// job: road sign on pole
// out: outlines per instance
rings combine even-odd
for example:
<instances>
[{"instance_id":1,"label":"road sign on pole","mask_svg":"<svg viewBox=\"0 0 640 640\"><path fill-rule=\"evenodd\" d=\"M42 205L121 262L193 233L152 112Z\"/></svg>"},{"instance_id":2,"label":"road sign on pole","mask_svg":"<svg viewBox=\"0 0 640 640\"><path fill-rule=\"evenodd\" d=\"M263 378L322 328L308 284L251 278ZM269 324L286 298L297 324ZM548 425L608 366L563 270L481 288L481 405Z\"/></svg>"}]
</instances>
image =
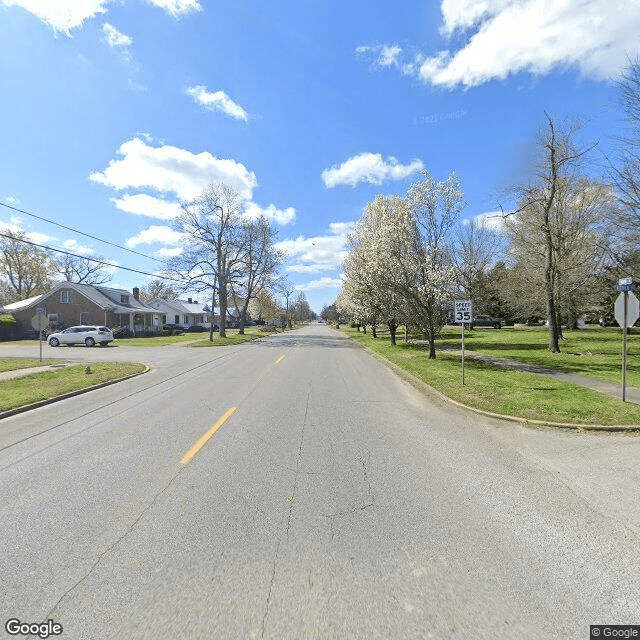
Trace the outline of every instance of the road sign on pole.
<instances>
[{"instance_id":1,"label":"road sign on pole","mask_svg":"<svg viewBox=\"0 0 640 640\"><path fill-rule=\"evenodd\" d=\"M627 329L633 326L640 316L640 303L633 293L631 289L623 289L616 301L614 306L616 319L623 331L622 395L622 400L626 402L626 384L627 362ZM618 286L630 287L634 286L629 282L625 282L621 281Z\"/></svg>"},{"instance_id":2,"label":"road sign on pole","mask_svg":"<svg viewBox=\"0 0 640 640\"><path fill-rule=\"evenodd\" d=\"M473 305L472 301L468 300L454 300L454 322L460 324L471 323L473 319Z\"/></svg>"},{"instance_id":3,"label":"road sign on pole","mask_svg":"<svg viewBox=\"0 0 640 640\"><path fill-rule=\"evenodd\" d=\"M464 328L466 323L471 324L473 317L473 303L469 300L456 300L454 303L454 322L461 324L462 333L461 334L461 352L462 356L461 360L462 376L462 384L465 385L464 366Z\"/></svg>"},{"instance_id":4,"label":"road sign on pole","mask_svg":"<svg viewBox=\"0 0 640 640\"><path fill-rule=\"evenodd\" d=\"M32 327L39 333L39 359L42 363L42 332L49 324L47 316L41 313L37 313L32 319L31 322Z\"/></svg>"},{"instance_id":5,"label":"road sign on pole","mask_svg":"<svg viewBox=\"0 0 640 640\"><path fill-rule=\"evenodd\" d=\"M629 328L633 326L640 316L640 303L637 297L630 291L621 292L616 301L614 307L616 320L621 327ZM626 320L625 317L625 298L626 300Z\"/></svg>"}]
</instances>

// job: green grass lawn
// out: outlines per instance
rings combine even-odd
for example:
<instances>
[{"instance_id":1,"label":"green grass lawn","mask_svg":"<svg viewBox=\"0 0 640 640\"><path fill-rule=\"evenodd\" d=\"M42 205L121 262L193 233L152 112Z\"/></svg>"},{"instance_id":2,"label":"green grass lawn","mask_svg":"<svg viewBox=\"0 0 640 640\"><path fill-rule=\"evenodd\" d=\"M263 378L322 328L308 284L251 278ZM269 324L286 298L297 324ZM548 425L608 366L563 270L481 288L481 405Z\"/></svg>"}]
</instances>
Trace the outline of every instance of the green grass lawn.
<instances>
[{"instance_id":1,"label":"green grass lawn","mask_svg":"<svg viewBox=\"0 0 640 640\"><path fill-rule=\"evenodd\" d=\"M80 365L53 372L33 374L19 379L0 381L0 411L4 411L86 388L90 386L144 371L146 365L134 363L96 363L90 365L93 374L84 373L86 365Z\"/></svg>"},{"instance_id":2,"label":"green grass lawn","mask_svg":"<svg viewBox=\"0 0 640 640\"><path fill-rule=\"evenodd\" d=\"M541 328L522 329L504 328L500 330L486 329L476 329L472 331L465 331L465 348L484 354L513 359L521 362L540 365L576 374L614 382L622 382L622 333L620 329L609 328L605 329L593 328L564 332L564 338L560 342L561 353L551 353L548 348L548 330ZM628 337L627 351L628 355L627 382L629 386L640 387L640 330L636 328ZM460 349L461 329L444 328L438 344Z\"/></svg>"},{"instance_id":3,"label":"green grass lawn","mask_svg":"<svg viewBox=\"0 0 640 640\"><path fill-rule=\"evenodd\" d=\"M227 338L220 338L218 331L213 333L213 341L209 341L209 332L197 333L186 333L181 335L171 336L163 336L117 339L111 344L118 346L153 347L186 343L190 343L189 346L199 347L202 346L220 346L239 343L248 341L260 336L269 335L260 331L260 327L253 326L251 327L245 327L245 335L238 335L238 329L226 329Z\"/></svg>"},{"instance_id":4,"label":"green grass lawn","mask_svg":"<svg viewBox=\"0 0 640 640\"><path fill-rule=\"evenodd\" d=\"M374 340L370 332L364 334L348 328L344 331L359 342L420 379L450 398L468 406L499 414L551 422L610 425L640 425L640 406L575 385L533 374L503 369L484 363L465 360L465 386L461 381L460 356L440 349L435 360L429 360L424 344L403 343L400 338L396 347L392 347L386 335ZM513 351L508 349L508 335L516 330L504 330L497 331L476 331L474 349L495 355L507 355L513 358ZM444 332L443 340L459 348L459 331ZM538 353L534 333L521 337L519 345L531 345L530 350ZM500 354L491 349L482 350L476 347L484 342L502 347ZM547 366L553 366L541 353L540 360L529 360ZM587 375L585 367L573 371ZM515 352L528 352L526 347ZM538 341L544 332L537 332ZM465 345L469 348L465 331Z\"/></svg>"},{"instance_id":5,"label":"green grass lawn","mask_svg":"<svg viewBox=\"0 0 640 640\"><path fill-rule=\"evenodd\" d=\"M250 341L263 336L269 335L269 333L254 331L249 331L245 328L245 334L240 335L237 330L227 330L226 333L227 334L226 338L221 338L218 334L214 334L212 342L209 340L208 335L206 338L199 340L191 345L193 347L211 347L231 345L240 343ZM251 327L251 329L255 329L255 327Z\"/></svg>"},{"instance_id":6,"label":"green grass lawn","mask_svg":"<svg viewBox=\"0 0 640 640\"><path fill-rule=\"evenodd\" d=\"M32 367L45 366L58 363L58 360L47 359L43 359L42 362L37 358L0 358L0 373L8 371L18 370Z\"/></svg>"},{"instance_id":7,"label":"green grass lawn","mask_svg":"<svg viewBox=\"0 0 640 640\"><path fill-rule=\"evenodd\" d=\"M179 344L201 339L205 335L209 335L202 333L189 333L180 335L168 336L138 337L115 339L110 346L123 346L146 347L153 347Z\"/></svg>"}]
</instances>

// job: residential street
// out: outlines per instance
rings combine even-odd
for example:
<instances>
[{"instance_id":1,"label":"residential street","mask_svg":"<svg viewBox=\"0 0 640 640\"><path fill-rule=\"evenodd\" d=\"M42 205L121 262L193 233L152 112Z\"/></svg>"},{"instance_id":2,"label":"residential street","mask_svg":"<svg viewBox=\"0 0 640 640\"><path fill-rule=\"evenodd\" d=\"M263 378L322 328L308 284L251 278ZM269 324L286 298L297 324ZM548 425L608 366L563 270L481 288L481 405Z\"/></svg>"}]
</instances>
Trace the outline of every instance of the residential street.
<instances>
[{"instance_id":1,"label":"residential street","mask_svg":"<svg viewBox=\"0 0 640 640\"><path fill-rule=\"evenodd\" d=\"M152 365L149 374L0 421L0 637L10 637L3 625L12 617L28 623L51 620L63 626L62 640L107 639L465 639L589 639L589 624L640 624L640 438L632 434L591 434L527 428L475 414L418 391L353 342L325 325L313 324L295 331L228 348L45 348L45 357L138 361ZM185 463L186 453L233 408L233 412ZM0 353L15 355L23 348L1 346Z\"/></svg>"}]
</instances>

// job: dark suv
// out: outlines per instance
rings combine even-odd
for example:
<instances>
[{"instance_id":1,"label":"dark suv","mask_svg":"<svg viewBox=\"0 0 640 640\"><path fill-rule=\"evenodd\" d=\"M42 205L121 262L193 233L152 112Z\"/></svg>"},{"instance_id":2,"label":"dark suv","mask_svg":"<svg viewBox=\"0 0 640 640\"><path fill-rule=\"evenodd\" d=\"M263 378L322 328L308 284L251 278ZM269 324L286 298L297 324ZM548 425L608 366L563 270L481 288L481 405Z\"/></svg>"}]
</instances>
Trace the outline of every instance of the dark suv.
<instances>
[{"instance_id":1,"label":"dark suv","mask_svg":"<svg viewBox=\"0 0 640 640\"><path fill-rule=\"evenodd\" d=\"M506 321L502 318L494 318L489 316L483 315L473 317L473 321L470 325L466 323L465 327L471 328L471 329L479 327L491 327L495 329L499 329L506 325Z\"/></svg>"},{"instance_id":2,"label":"dark suv","mask_svg":"<svg viewBox=\"0 0 640 640\"><path fill-rule=\"evenodd\" d=\"M173 324L164 324L162 327L162 335L170 336L173 335L180 335L184 333L184 329L181 325Z\"/></svg>"}]
</instances>

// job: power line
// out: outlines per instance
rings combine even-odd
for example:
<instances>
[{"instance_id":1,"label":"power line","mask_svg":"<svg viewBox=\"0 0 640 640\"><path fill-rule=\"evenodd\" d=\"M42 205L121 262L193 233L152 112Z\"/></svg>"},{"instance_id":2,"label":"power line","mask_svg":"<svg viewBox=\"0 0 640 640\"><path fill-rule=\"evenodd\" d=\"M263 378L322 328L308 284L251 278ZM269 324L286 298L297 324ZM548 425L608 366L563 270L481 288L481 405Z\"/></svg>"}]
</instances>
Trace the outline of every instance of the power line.
<instances>
[{"instance_id":1,"label":"power line","mask_svg":"<svg viewBox=\"0 0 640 640\"><path fill-rule=\"evenodd\" d=\"M156 278L178 282L184 284L184 279L173 278L173 277L151 273L114 264L106 261L88 257L77 254L45 245L40 244L21 238L17 238L11 235L0 233L0 237L8 238L12 240L27 244L43 249L60 253L110 267L144 275L151 276Z\"/></svg>"},{"instance_id":2,"label":"power line","mask_svg":"<svg viewBox=\"0 0 640 640\"><path fill-rule=\"evenodd\" d=\"M37 219L89 238L129 252L158 262L162 262L162 260L136 251L111 242L86 233L51 220L7 204L0 202L0 206Z\"/></svg>"}]
</instances>

